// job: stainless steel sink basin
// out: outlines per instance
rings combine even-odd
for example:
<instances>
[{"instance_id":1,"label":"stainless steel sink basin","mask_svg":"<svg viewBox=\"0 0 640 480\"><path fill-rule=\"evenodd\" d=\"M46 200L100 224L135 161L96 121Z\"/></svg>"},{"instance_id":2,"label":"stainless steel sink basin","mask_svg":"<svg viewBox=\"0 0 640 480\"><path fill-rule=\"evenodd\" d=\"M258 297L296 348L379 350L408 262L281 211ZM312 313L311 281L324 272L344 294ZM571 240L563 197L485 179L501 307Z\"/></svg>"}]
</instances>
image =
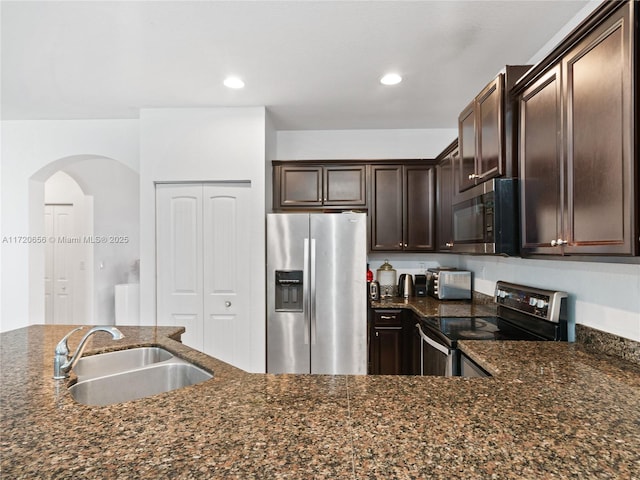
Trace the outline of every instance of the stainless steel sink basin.
<instances>
[{"instance_id":1,"label":"stainless steel sink basin","mask_svg":"<svg viewBox=\"0 0 640 480\"><path fill-rule=\"evenodd\" d=\"M174 358L174 355L166 350L159 347L141 347L94 355L80 358L75 366L73 370L78 377L78 382L91 378L99 377L131 370L148 365L165 361Z\"/></svg>"},{"instance_id":2,"label":"stainless steel sink basin","mask_svg":"<svg viewBox=\"0 0 640 480\"><path fill-rule=\"evenodd\" d=\"M150 396L196 384L212 378L213 375L194 365L178 358L174 358L161 363L153 364L123 372L79 381L68 389L73 397L78 403L88 405L107 405L129 401Z\"/></svg>"}]
</instances>

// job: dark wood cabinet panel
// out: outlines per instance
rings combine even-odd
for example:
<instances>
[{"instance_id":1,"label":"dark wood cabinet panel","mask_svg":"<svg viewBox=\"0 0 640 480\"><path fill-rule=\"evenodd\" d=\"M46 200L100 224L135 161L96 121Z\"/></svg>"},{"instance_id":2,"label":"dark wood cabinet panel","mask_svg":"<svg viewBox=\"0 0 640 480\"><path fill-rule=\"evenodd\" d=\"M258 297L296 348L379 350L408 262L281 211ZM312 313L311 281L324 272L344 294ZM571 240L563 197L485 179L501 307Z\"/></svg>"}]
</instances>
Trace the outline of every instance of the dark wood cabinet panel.
<instances>
[{"instance_id":1,"label":"dark wood cabinet panel","mask_svg":"<svg viewBox=\"0 0 640 480\"><path fill-rule=\"evenodd\" d=\"M476 130L475 99L471 104L467 106L460 115L459 122L460 162L458 172L460 189L463 190L475 185L476 165Z\"/></svg>"},{"instance_id":2,"label":"dark wood cabinet panel","mask_svg":"<svg viewBox=\"0 0 640 480\"><path fill-rule=\"evenodd\" d=\"M406 166L404 170L404 215L403 222L404 226L403 243L404 250L435 250L435 233L434 229L435 209L435 167L428 167Z\"/></svg>"},{"instance_id":3,"label":"dark wood cabinet panel","mask_svg":"<svg viewBox=\"0 0 640 480\"><path fill-rule=\"evenodd\" d=\"M374 374L391 374L398 375L403 373L403 347L402 310L381 310L377 309L373 311L370 333L370 359L369 364L371 369L369 373Z\"/></svg>"},{"instance_id":4,"label":"dark wood cabinet panel","mask_svg":"<svg viewBox=\"0 0 640 480\"><path fill-rule=\"evenodd\" d=\"M504 94L503 89L503 75L499 75L479 94L477 101L478 117L477 164L477 174L479 179L491 178L502 174L503 142L503 110L502 106Z\"/></svg>"},{"instance_id":5,"label":"dark wood cabinet panel","mask_svg":"<svg viewBox=\"0 0 640 480\"><path fill-rule=\"evenodd\" d=\"M291 206L318 206L322 205L322 167L292 167L286 166L281 168L280 173L280 205L284 207Z\"/></svg>"},{"instance_id":6,"label":"dark wood cabinet panel","mask_svg":"<svg viewBox=\"0 0 640 480\"><path fill-rule=\"evenodd\" d=\"M360 165L358 166L338 166L324 167L324 193L323 204L329 206L366 206L366 187L367 183L366 172L366 166Z\"/></svg>"},{"instance_id":7,"label":"dark wood cabinet panel","mask_svg":"<svg viewBox=\"0 0 640 480\"><path fill-rule=\"evenodd\" d=\"M369 343L369 374L410 375L415 373L414 345L415 313L400 309L374 309L370 312Z\"/></svg>"},{"instance_id":8,"label":"dark wood cabinet panel","mask_svg":"<svg viewBox=\"0 0 640 480\"><path fill-rule=\"evenodd\" d=\"M455 175L455 167L459 162L458 144L457 140L450 145L437 158L438 163L436 167L436 204L437 230L436 234L437 238L437 251L450 251L453 246L453 216L452 207L454 195L457 191L454 182L457 178Z\"/></svg>"},{"instance_id":9,"label":"dark wood cabinet panel","mask_svg":"<svg viewBox=\"0 0 640 480\"><path fill-rule=\"evenodd\" d=\"M402 186L403 178L401 165L377 166L371 167L372 187L372 194L370 218L371 234L371 250L399 251L403 249L402 227L403 197Z\"/></svg>"},{"instance_id":10,"label":"dark wood cabinet panel","mask_svg":"<svg viewBox=\"0 0 640 480\"><path fill-rule=\"evenodd\" d=\"M632 171L630 154L632 138L631 121L631 69L628 9L623 9L569 53L563 62L563 69L566 86L567 115L566 120L568 221L569 225L564 238L568 242L565 248L566 253L597 251L604 253L629 253L631 246L630 184Z\"/></svg>"},{"instance_id":11,"label":"dark wood cabinet panel","mask_svg":"<svg viewBox=\"0 0 640 480\"><path fill-rule=\"evenodd\" d=\"M521 164L520 170L521 208L521 229L522 248L531 251L537 251L541 248L551 248L551 241L560 238L562 226L562 209L561 138L561 93L560 68L557 67L538 80L522 94L520 102L521 128L520 148Z\"/></svg>"},{"instance_id":12,"label":"dark wood cabinet panel","mask_svg":"<svg viewBox=\"0 0 640 480\"><path fill-rule=\"evenodd\" d=\"M517 107L509 92L518 79L529 69L530 65L508 65L498 76L488 83L467 107L460 114L458 120L460 158L458 172L459 192L495 177L505 175L512 177L517 176L517 151L514 137L517 133Z\"/></svg>"},{"instance_id":13,"label":"dark wood cabinet panel","mask_svg":"<svg viewBox=\"0 0 640 480\"><path fill-rule=\"evenodd\" d=\"M434 221L435 217L435 167L431 165L376 165L371 168L372 186L372 196L370 217L371 231L371 250L388 251L431 251L435 249Z\"/></svg>"},{"instance_id":14,"label":"dark wood cabinet panel","mask_svg":"<svg viewBox=\"0 0 640 480\"><path fill-rule=\"evenodd\" d=\"M329 207L334 208L367 208L367 165L297 165L279 165L274 168L274 208L299 208L308 209Z\"/></svg>"},{"instance_id":15,"label":"dark wood cabinet panel","mask_svg":"<svg viewBox=\"0 0 640 480\"><path fill-rule=\"evenodd\" d=\"M377 374L388 375L392 374L397 375L402 374L402 327L376 327L374 330L375 339L374 340L374 350L375 348L374 360L372 363L374 371L372 373Z\"/></svg>"},{"instance_id":16,"label":"dark wood cabinet panel","mask_svg":"<svg viewBox=\"0 0 640 480\"><path fill-rule=\"evenodd\" d=\"M521 125L520 134L522 241L522 253L588 255L634 255L638 253L637 168L634 164L635 140L633 126L635 107L632 93L636 74L632 71L633 31L629 22L633 2L625 4L621 2L616 10L571 45L546 72L526 82L526 87L519 93Z\"/></svg>"}]
</instances>

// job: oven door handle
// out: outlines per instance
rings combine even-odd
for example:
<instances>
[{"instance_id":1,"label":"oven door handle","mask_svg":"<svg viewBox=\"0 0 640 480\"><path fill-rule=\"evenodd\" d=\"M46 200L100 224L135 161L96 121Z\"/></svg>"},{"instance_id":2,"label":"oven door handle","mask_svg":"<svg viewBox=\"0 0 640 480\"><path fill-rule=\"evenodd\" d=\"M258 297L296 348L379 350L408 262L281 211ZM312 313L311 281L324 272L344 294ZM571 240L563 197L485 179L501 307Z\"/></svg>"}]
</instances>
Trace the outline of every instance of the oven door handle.
<instances>
[{"instance_id":1,"label":"oven door handle","mask_svg":"<svg viewBox=\"0 0 640 480\"><path fill-rule=\"evenodd\" d=\"M449 355L452 351L450 349L438 343L432 339L427 336L423 331L419 323L417 323L416 326L421 337L425 342L445 355Z\"/></svg>"}]
</instances>

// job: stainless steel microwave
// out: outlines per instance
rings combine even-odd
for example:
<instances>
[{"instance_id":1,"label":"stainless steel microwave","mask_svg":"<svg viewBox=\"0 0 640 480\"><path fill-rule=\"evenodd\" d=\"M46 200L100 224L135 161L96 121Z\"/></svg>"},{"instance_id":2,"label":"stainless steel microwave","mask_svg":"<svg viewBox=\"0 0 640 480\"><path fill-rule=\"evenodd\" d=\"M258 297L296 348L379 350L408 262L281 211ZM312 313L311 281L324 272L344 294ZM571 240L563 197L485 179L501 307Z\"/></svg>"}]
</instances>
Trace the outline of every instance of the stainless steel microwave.
<instances>
[{"instance_id":1,"label":"stainless steel microwave","mask_svg":"<svg viewBox=\"0 0 640 480\"><path fill-rule=\"evenodd\" d=\"M519 253L519 217L517 179L513 178L500 178L490 180L461 193L455 197L452 208L453 212L453 245L450 251L461 253L516 255Z\"/></svg>"}]
</instances>

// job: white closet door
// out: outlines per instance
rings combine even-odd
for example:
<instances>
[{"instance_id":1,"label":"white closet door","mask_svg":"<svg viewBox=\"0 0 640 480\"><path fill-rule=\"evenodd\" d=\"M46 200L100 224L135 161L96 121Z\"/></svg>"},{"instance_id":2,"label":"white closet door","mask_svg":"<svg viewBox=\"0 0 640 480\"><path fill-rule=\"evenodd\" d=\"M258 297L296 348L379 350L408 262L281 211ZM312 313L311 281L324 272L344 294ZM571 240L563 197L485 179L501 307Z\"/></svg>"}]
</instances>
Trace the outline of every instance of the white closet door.
<instances>
[{"instance_id":1,"label":"white closet door","mask_svg":"<svg viewBox=\"0 0 640 480\"><path fill-rule=\"evenodd\" d=\"M251 263L251 253L250 214L249 207L251 187L248 183L204 185L204 352L241 368L249 361L249 351L251 326L249 320L251 300L250 278L252 274Z\"/></svg>"},{"instance_id":2,"label":"white closet door","mask_svg":"<svg viewBox=\"0 0 640 480\"><path fill-rule=\"evenodd\" d=\"M47 204L45 208L45 234L48 239L45 249L45 322L56 324L72 324L77 323L74 319L74 251L77 247L74 226L74 210L73 205L59 205Z\"/></svg>"},{"instance_id":3,"label":"white closet door","mask_svg":"<svg viewBox=\"0 0 640 480\"><path fill-rule=\"evenodd\" d=\"M182 337L183 343L198 350L203 351L203 316L202 283L203 279L202 212L202 185L157 185L156 190L156 206L157 292L157 324L185 326L186 330Z\"/></svg>"}]
</instances>

